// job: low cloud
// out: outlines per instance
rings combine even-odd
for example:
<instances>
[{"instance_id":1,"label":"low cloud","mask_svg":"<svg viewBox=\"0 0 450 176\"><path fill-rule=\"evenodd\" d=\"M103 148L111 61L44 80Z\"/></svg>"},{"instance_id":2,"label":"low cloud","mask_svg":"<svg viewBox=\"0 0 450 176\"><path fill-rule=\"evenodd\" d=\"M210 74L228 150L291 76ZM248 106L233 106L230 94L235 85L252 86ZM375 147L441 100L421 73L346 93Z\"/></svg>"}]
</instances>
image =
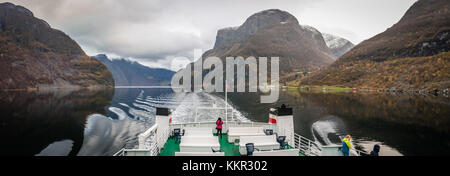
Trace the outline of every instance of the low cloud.
<instances>
[{"instance_id":1,"label":"low cloud","mask_svg":"<svg viewBox=\"0 0 450 176\"><path fill-rule=\"evenodd\" d=\"M272 0L251 0L245 1L233 0L223 1L201 0L133 0L128 1L122 0L12 0L11 2L25 7L33 11L36 17L46 20L52 27L62 30L76 40L89 55L95 55L100 53L127 58L137 61L149 66L170 68L173 57L182 57L193 58L193 49L201 49L205 51L213 47L217 30L221 28L240 25L251 15L259 11L275 8L288 11L298 18L301 24L306 24L303 20L314 21L314 16L307 16L308 9L325 4L329 0L288 0L284 1ZM317 24L325 29L339 28L343 31L351 31L352 26L338 26ZM355 37L368 32L353 31L354 35L353 42L362 40ZM408 3L413 0L402 0ZM330 19L334 16L329 14Z\"/></svg>"}]
</instances>

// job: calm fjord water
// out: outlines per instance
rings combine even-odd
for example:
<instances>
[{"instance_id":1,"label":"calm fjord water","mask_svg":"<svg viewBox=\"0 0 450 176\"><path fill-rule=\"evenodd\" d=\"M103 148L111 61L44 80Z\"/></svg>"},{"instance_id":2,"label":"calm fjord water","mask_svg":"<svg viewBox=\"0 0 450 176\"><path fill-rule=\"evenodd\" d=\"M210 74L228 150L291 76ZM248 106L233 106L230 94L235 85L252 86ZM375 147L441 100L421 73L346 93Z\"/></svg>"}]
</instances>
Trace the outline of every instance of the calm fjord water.
<instances>
[{"instance_id":1,"label":"calm fjord water","mask_svg":"<svg viewBox=\"0 0 450 176\"><path fill-rule=\"evenodd\" d=\"M119 88L108 90L81 90L77 91L65 90L43 92L11 91L0 91L0 137L2 141L0 148L0 155L111 155L123 147L132 148L137 144L137 135L154 124L155 107L167 107L175 110L173 114L174 122L201 121L211 121L223 116L223 111L197 110L198 116L194 116L196 106L210 106L215 102L217 106L224 106L223 95L202 93L174 93L169 89L160 88L132 89ZM296 133L317 141L325 145L339 143L339 136L350 134L353 138L353 143L357 148L369 151L374 144L381 144L381 155L450 155L450 102L448 97L401 94L338 92L338 93L291 90L282 90L278 102L271 104L259 104L259 94L251 93L229 93L229 103L236 111L233 115L233 120L267 122L269 108L285 104L294 108L294 124Z\"/></svg>"}]
</instances>

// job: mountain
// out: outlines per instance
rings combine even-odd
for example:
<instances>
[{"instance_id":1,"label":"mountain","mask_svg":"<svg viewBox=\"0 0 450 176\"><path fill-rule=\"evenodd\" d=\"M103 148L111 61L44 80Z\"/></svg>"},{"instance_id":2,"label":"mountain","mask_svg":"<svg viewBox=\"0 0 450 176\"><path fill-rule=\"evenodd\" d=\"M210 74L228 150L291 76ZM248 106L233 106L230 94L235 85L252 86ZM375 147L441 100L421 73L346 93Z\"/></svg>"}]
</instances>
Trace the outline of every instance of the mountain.
<instances>
[{"instance_id":1,"label":"mountain","mask_svg":"<svg viewBox=\"0 0 450 176\"><path fill-rule=\"evenodd\" d=\"M133 62L125 59L114 59L110 60L105 54L101 54L92 57L106 65L107 68L111 71L115 81L115 86L163 86L170 85L171 79L175 72L166 69L158 68L152 68L142 65L137 62Z\"/></svg>"},{"instance_id":2,"label":"mountain","mask_svg":"<svg viewBox=\"0 0 450 176\"><path fill-rule=\"evenodd\" d=\"M322 34L327 46L329 47L333 55L337 58L341 57L344 54L354 47L355 45L349 41L341 37L336 36L331 34L323 33Z\"/></svg>"},{"instance_id":3,"label":"mountain","mask_svg":"<svg viewBox=\"0 0 450 176\"><path fill-rule=\"evenodd\" d=\"M203 54L202 58L206 58L211 56L215 56L220 58L224 61L227 56L242 56L246 58L250 56L261 57L269 57L276 56L280 58L280 79L283 80L297 72L304 71L313 71L330 64L335 60L331 51L327 46L320 32L308 26L301 26L296 18L288 12L276 9L270 9L251 15L241 26L226 28L218 30L215 44L213 49L209 50Z\"/></svg>"},{"instance_id":4,"label":"mountain","mask_svg":"<svg viewBox=\"0 0 450 176\"><path fill-rule=\"evenodd\" d=\"M102 87L115 85L112 75L104 65L96 60L87 56L77 43L64 33L58 30L51 28L49 24L42 20L34 17L33 13L27 9L21 6L17 6L11 3L0 3L0 75L0 89L15 89L69 87L73 88L88 87Z\"/></svg>"},{"instance_id":5,"label":"mountain","mask_svg":"<svg viewBox=\"0 0 450 176\"><path fill-rule=\"evenodd\" d=\"M301 84L306 85L330 85L354 87L369 88L425 89L430 90L442 90L450 88L450 53L448 52L450 47L450 1L444 0L419 0L410 7L400 21L385 31L369 39L362 42L341 57L334 63L328 67L301 80Z\"/></svg>"}]
</instances>

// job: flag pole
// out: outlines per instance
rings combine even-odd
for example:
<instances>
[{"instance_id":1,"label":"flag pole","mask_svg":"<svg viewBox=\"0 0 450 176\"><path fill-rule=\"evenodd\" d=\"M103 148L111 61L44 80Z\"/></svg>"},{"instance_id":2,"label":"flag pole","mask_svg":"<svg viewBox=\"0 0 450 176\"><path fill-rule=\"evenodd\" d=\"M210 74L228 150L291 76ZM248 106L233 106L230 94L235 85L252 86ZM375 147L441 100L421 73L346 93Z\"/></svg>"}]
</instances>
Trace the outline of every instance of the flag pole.
<instances>
[{"instance_id":1,"label":"flag pole","mask_svg":"<svg viewBox=\"0 0 450 176\"><path fill-rule=\"evenodd\" d=\"M225 114L226 118L225 116L226 124L227 125L228 125L227 120L228 122L227 118L228 120L227 111L227 93L228 87L226 82L226 84L225 87L226 85L225 90ZM228 129L228 126L227 127Z\"/></svg>"}]
</instances>

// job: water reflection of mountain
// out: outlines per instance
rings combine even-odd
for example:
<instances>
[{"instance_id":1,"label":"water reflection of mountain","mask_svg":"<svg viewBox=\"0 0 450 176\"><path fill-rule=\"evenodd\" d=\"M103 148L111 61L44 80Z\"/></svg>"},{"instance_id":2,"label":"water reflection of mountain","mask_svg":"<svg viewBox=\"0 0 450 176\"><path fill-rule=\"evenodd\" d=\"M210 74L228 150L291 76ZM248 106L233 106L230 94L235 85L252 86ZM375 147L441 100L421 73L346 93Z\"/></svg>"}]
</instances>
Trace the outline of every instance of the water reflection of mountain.
<instances>
[{"instance_id":1,"label":"water reflection of mountain","mask_svg":"<svg viewBox=\"0 0 450 176\"><path fill-rule=\"evenodd\" d=\"M168 107L175 110L173 115L174 120L185 121L190 121L189 117L196 104L216 102L218 106L224 106L220 98L223 94L184 93L173 94L170 89L116 89L112 90L90 91L74 91L62 90L43 92L12 91L6 92L0 92L0 137L4 142L0 147L0 155L112 155L122 147L133 148L137 141L137 135L153 124L155 107ZM371 147L375 143L381 143L385 146L396 150L405 155L418 155L449 154L450 143L449 124L450 111L448 98L401 94L397 95L379 94L344 93L303 92L295 90L280 91L279 101L271 104L260 104L260 93L229 93L228 97L232 106L242 113L242 119L248 119L259 122L267 122L269 108L284 104L293 107L295 132L310 139L314 139L324 144L339 143L339 136L350 134L354 137L357 147ZM210 111L202 114L207 120L216 119L216 115Z\"/></svg>"},{"instance_id":2,"label":"water reflection of mountain","mask_svg":"<svg viewBox=\"0 0 450 176\"><path fill-rule=\"evenodd\" d=\"M420 95L398 94L394 95L381 93L330 93L326 94L320 93L300 93L300 97L304 98L318 106L325 107L327 113L351 117L363 120L368 120L379 119L387 122L394 123L413 125L424 127L433 128L439 131L448 133L449 131L450 119L448 118L450 115L449 103L448 98L442 97L426 96Z\"/></svg>"},{"instance_id":3,"label":"water reflection of mountain","mask_svg":"<svg viewBox=\"0 0 450 176\"><path fill-rule=\"evenodd\" d=\"M300 92L296 91L287 91L286 93L297 99L302 99L312 106L318 107L323 110L323 115L331 115L336 116L343 120L349 133L357 137L356 142L365 140L370 141L379 141L392 147L397 149L405 155L436 155L449 154L450 144L450 136L449 132L450 122L450 111L448 98L440 97L418 95L400 94L393 95L389 94L373 93L322 93Z\"/></svg>"},{"instance_id":4,"label":"water reflection of mountain","mask_svg":"<svg viewBox=\"0 0 450 176\"><path fill-rule=\"evenodd\" d=\"M105 107L110 103L114 90L108 90L97 91L89 90L80 90L76 91L70 90L57 90L55 91L16 91L0 92L0 112L2 117L0 119L1 124L0 133L0 137L3 141L0 147L0 155L36 155L49 145L59 141L72 141L72 145L58 145L61 146L71 147L69 155L76 155L80 149L83 143L85 123L88 115L94 113L105 113Z\"/></svg>"},{"instance_id":5,"label":"water reflection of mountain","mask_svg":"<svg viewBox=\"0 0 450 176\"><path fill-rule=\"evenodd\" d=\"M435 155L450 154L450 118L450 104L447 97L442 97L402 94L368 93L334 92L309 91L290 90L281 90L278 102L270 104L260 104L260 93L229 93L228 97L233 104L252 121L266 122L268 117L268 109L283 104L293 107L295 132L326 145L331 143L340 144L339 136L350 134L354 137L357 148L363 148L362 144L373 143L379 143L388 146L404 155ZM367 146L366 150L370 151L372 146Z\"/></svg>"},{"instance_id":6,"label":"water reflection of mountain","mask_svg":"<svg viewBox=\"0 0 450 176\"><path fill-rule=\"evenodd\" d=\"M114 95L111 101L111 103L104 107L107 111L105 113L99 112L92 114L87 118L84 130L84 137L83 144L77 155L85 156L102 155L110 156L112 155L122 148L134 148L137 144L138 134L144 131L151 126L154 122L155 111L154 106L158 106L153 102L149 102L147 98L154 97L159 97L171 93L170 89L125 89L119 88L114 90Z\"/></svg>"}]
</instances>

